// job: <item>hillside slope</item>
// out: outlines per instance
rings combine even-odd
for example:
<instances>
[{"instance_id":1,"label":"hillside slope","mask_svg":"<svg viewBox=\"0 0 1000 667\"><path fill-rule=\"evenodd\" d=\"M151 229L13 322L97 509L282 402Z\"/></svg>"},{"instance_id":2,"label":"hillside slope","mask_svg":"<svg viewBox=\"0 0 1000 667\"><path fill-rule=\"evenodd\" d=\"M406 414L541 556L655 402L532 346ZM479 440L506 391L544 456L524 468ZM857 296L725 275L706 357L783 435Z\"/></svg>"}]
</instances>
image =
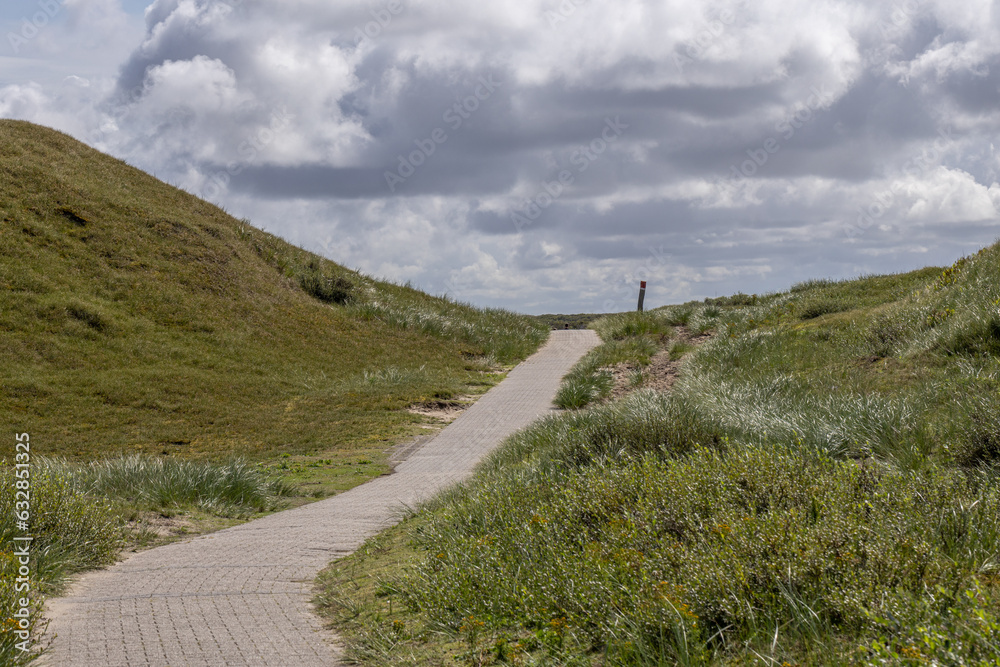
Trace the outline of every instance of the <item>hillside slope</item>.
<instances>
[{"instance_id":1,"label":"hillside slope","mask_svg":"<svg viewBox=\"0 0 1000 667\"><path fill-rule=\"evenodd\" d=\"M841 281L813 280L772 295L741 294L647 311L605 316L591 325L604 340L564 379L564 388L577 386L592 407L552 416L511 437L467 485L440 499L324 572L318 600L345 639L349 656L362 665L535 664L588 665L1000 665L1000 244L994 244L949 266ZM668 393L643 388L616 401L597 387L611 365L628 360L637 386L658 369L651 361L657 347L677 356L681 366ZM696 349L684 334L712 334Z\"/></svg>"},{"instance_id":2,"label":"hillside slope","mask_svg":"<svg viewBox=\"0 0 1000 667\"><path fill-rule=\"evenodd\" d=\"M400 409L416 401L454 397L472 385L493 384L497 366L513 363L534 350L546 335L540 326L509 312L480 310L365 277L281 241L207 203L55 131L23 122L2 120L0 126L0 353L3 364L0 421L19 431L30 431L38 453L80 458L130 451L224 457L237 452L257 456L377 443L409 432L418 418Z\"/></svg>"}]
</instances>

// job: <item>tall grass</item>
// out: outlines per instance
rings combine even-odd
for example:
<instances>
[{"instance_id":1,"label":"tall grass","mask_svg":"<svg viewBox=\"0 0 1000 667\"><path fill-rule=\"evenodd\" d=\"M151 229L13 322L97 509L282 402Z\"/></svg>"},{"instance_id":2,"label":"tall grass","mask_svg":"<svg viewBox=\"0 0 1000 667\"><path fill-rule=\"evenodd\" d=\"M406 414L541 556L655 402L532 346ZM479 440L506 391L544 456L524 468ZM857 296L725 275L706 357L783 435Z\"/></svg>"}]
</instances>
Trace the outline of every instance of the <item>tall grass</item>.
<instances>
[{"instance_id":1,"label":"tall grass","mask_svg":"<svg viewBox=\"0 0 1000 667\"><path fill-rule=\"evenodd\" d=\"M27 595L32 613L29 623L33 641L38 639L41 609L45 594L57 591L69 574L113 562L126 539L121 522L109 501L80 494L64 474L44 466L34 466L31 470L29 535L34 538L30 545L30 594L17 589L20 563L11 551L14 537L24 534L15 524L15 495L7 490L14 489L14 467L4 460L0 464L0 483L5 491L0 494L0 542L4 550L0 552L0 601L3 611L0 621L0 665L25 665L37 658L37 651L23 653L14 646L22 640L15 634L16 626L10 614L20 607L19 600Z\"/></svg>"},{"instance_id":2,"label":"tall grass","mask_svg":"<svg viewBox=\"0 0 1000 667\"><path fill-rule=\"evenodd\" d=\"M193 506L221 516L242 516L275 509L280 506L282 498L295 494L295 489L282 480L265 476L258 468L246 461L237 459L225 464L133 455L80 464L68 464L62 461L42 460L39 465L59 474L81 493L96 497L109 497L140 507L159 509L186 506Z\"/></svg>"},{"instance_id":3,"label":"tall grass","mask_svg":"<svg viewBox=\"0 0 1000 667\"><path fill-rule=\"evenodd\" d=\"M648 365L660 346L675 332L666 323L660 313L624 313L601 317L591 324L602 338L603 343L586 354L563 379L554 401L556 406L565 409L579 409L607 398L614 388L614 379L609 369L618 364L626 364L638 370Z\"/></svg>"},{"instance_id":4,"label":"tall grass","mask_svg":"<svg viewBox=\"0 0 1000 667\"><path fill-rule=\"evenodd\" d=\"M590 327L594 329L604 341L629 339L653 335L669 337L673 332L662 313L658 311L648 311L646 312L629 312L605 316L591 323Z\"/></svg>"}]
</instances>

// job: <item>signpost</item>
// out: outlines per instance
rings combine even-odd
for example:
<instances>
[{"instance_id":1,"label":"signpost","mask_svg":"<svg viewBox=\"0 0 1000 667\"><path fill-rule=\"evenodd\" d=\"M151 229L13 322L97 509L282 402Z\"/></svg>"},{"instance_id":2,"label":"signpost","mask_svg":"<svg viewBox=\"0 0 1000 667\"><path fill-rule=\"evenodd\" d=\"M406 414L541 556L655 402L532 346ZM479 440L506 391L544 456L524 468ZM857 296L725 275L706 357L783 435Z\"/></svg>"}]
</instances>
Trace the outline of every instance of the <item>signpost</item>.
<instances>
[{"instance_id":1,"label":"signpost","mask_svg":"<svg viewBox=\"0 0 1000 667\"><path fill-rule=\"evenodd\" d=\"M643 312L645 292L646 290L646 281L640 281L640 287L638 301L638 312Z\"/></svg>"}]
</instances>

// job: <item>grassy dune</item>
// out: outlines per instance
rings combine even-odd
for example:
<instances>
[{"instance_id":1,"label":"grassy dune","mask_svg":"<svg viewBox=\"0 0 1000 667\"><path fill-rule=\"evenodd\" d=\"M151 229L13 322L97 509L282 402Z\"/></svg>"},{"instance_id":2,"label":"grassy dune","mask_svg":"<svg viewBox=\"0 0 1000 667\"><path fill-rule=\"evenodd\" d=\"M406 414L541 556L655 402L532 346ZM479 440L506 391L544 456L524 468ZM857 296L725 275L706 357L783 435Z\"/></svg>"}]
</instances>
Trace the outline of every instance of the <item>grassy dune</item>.
<instances>
[{"instance_id":1,"label":"grassy dune","mask_svg":"<svg viewBox=\"0 0 1000 667\"><path fill-rule=\"evenodd\" d=\"M213 206L53 130L18 121L0 120L0 420L8 426L10 445L1 455L0 544L9 545L12 534L13 433L29 433L35 467L33 590L50 591L70 572L106 563L135 536L124 530L125 521L149 511L171 515L181 511L210 526L216 516L244 518L293 498L321 497L387 472L387 449L428 421L403 409L412 404L482 392L502 378L504 370L535 350L547 335L546 326L512 312L479 309L359 274L293 246ZM0 551L3 608L12 608L9 576L17 568L10 551ZM0 643L0 663L26 659L11 650L7 622Z\"/></svg>"},{"instance_id":2,"label":"grassy dune","mask_svg":"<svg viewBox=\"0 0 1000 667\"><path fill-rule=\"evenodd\" d=\"M450 396L495 381L487 373L528 354L544 336L530 320L500 311L482 311L362 276L289 245L208 204L56 132L15 120L0 122L0 355L4 360L2 420L30 431L42 452L81 460L116 452L177 453L218 458L237 452L255 457L384 443L405 433L415 418L398 410L412 402Z\"/></svg>"},{"instance_id":3,"label":"grassy dune","mask_svg":"<svg viewBox=\"0 0 1000 667\"><path fill-rule=\"evenodd\" d=\"M715 335L688 355L670 395L641 390L620 400L546 419L508 441L465 487L448 494L324 573L319 599L362 664L481 665L785 665L902 664L993 665L1000 661L1000 263L1000 246L994 245L949 267L843 281L810 281L778 295L737 295L594 322L605 342L566 379L566 388L587 380L602 357L650 345L673 325Z\"/></svg>"}]
</instances>

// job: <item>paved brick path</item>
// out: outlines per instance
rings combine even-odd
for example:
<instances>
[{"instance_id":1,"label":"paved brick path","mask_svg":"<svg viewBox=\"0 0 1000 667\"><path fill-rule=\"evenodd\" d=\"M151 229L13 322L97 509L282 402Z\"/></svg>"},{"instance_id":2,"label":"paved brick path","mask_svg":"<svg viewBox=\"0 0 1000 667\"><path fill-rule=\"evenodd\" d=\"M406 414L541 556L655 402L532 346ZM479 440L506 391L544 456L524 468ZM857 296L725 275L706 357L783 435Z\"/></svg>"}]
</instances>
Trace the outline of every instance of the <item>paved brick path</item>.
<instances>
[{"instance_id":1,"label":"paved brick path","mask_svg":"<svg viewBox=\"0 0 1000 667\"><path fill-rule=\"evenodd\" d=\"M353 552L364 540L396 522L402 505L412 506L470 474L477 462L509 435L548 411L561 377L598 340L592 331L555 331L548 343L432 440L413 453L388 476L381 477L338 496L204 536L141 552L106 570L88 574L74 586L68 597L50 601L50 634L57 636L42 664L103 667L255 665L299 667L337 664L336 650L310 606L313 577L330 561Z\"/></svg>"}]
</instances>

